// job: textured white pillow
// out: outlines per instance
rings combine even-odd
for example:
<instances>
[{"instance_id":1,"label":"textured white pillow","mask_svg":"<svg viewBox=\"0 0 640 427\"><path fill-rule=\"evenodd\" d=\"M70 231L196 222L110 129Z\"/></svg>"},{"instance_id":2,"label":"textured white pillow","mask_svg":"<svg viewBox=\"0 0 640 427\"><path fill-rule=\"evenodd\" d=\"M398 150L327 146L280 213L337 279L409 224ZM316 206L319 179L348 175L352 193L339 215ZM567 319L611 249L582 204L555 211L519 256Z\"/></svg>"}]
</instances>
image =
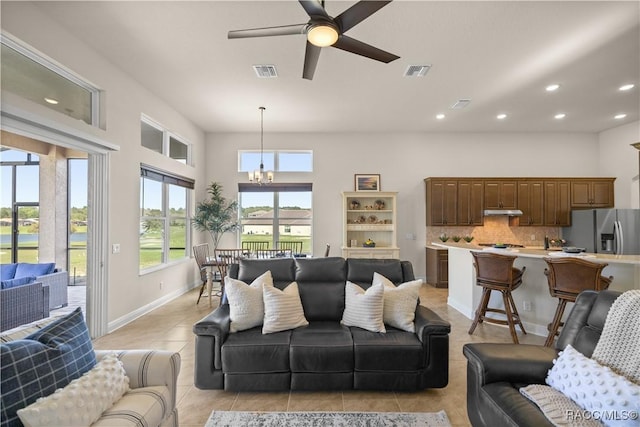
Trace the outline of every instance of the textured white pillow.
<instances>
[{"instance_id":1,"label":"textured white pillow","mask_svg":"<svg viewBox=\"0 0 640 427\"><path fill-rule=\"evenodd\" d=\"M409 332L415 332L415 323L414 325L416 307L418 303L420 289L422 285L422 280L417 280L406 282L396 286L388 279L379 273L374 272L372 285L382 284L384 287L384 300L383 319L385 324Z\"/></svg>"},{"instance_id":2,"label":"textured white pillow","mask_svg":"<svg viewBox=\"0 0 640 427\"><path fill-rule=\"evenodd\" d=\"M292 329L310 324L305 317L299 293L297 282L292 282L283 291L273 286L263 286L264 310L265 312L262 333L267 334Z\"/></svg>"},{"instance_id":3,"label":"textured white pillow","mask_svg":"<svg viewBox=\"0 0 640 427\"><path fill-rule=\"evenodd\" d=\"M372 332L386 332L383 319L384 287L382 284L374 285L365 291L359 286L347 280L345 287L345 308L341 323L346 326L356 326Z\"/></svg>"},{"instance_id":4,"label":"textured white pillow","mask_svg":"<svg viewBox=\"0 0 640 427\"><path fill-rule=\"evenodd\" d=\"M47 426L45 427L56 426L60 427L67 426L88 426L100 418L103 412L107 410L129 390L129 379L126 375L121 362L114 353L107 355L90 370L80 377L72 381L65 387L57 390L51 395L39 399L31 405L17 411L19 418L26 427Z\"/></svg>"},{"instance_id":5,"label":"textured white pillow","mask_svg":"<svg viewBox=\"0 0 640 427\"><path fill-rule=\"evenodd\" d=\"M591 413L607 426L638 426L637 419L632 419L629 414L640 412L640 386L617 374L607 367L590 358L586 357L569 345L560 354L549 371L546 380L548 384L576 402L579 406ZM613 419L616 415L620 419Z\"/></svg>"},{"instance_id":6,"label":"textured white pillow","mask_svg":"<svg viewBox=\"0 0 640 427\"><path fill-rule=\"evenodd\" d=\"M273 279L270 271L267 271L259 276L249 285L242 281L225 276L225 290L229 302L230 310L230 332L233 333L252 328L262 324L264 316L263 289L263 285L273 286Z\"/></svg>"}]
</instances>

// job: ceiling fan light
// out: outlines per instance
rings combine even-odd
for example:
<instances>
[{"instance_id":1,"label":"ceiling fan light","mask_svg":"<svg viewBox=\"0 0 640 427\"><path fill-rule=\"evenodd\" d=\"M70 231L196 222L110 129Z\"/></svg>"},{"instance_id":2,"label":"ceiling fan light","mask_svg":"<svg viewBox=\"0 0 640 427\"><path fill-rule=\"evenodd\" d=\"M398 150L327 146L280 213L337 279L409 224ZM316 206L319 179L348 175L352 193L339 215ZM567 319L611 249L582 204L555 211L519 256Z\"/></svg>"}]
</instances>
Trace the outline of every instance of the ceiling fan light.
<instances>
[{"instance_id":1,"label":"ceiling fan light","mask_svg":"<svg viewBox=\"0 0 640 427\"><path fill-rule=\"evenodd\" d=\"M338 33L337 29L329 25L323 24L313 26L308 30L307 34L307 38L310 43L316 46L321 47L325 47L333 45L338 39Z\"/></svg>"}]
</instances>

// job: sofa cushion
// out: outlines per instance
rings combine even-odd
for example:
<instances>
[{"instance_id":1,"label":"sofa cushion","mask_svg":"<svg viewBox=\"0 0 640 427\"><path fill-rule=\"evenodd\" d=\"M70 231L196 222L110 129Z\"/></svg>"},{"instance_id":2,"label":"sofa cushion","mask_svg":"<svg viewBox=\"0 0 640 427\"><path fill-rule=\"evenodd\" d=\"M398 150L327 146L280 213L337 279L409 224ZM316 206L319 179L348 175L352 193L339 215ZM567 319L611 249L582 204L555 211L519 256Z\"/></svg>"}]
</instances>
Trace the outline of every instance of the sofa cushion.
<instances>
[{"instance_id":1,"label":"sofa cushion","mask_svg":"<svg viewBox=\"0 0 640 427\"><path fill-rule=\"evenodd\" d=\"M307 321L341 321L344 309L344 293L346 277L346 263L344 259L339 257L328 257L325 258L295 259L296 274L295 279L298 284L302 303Z\"/></svg>"},{"instance_id":2,"label":"sofa cushion","mask_svg":"<svg viewBox=\"0 0 640 427\"><path fill-rule=\"evenodd\" d=\"M64 387L56 390L53 394L39 399L34 403L17 411L19 417L25 426L33 427L37 426L48 427L53 425L60 426L71 425L75 426L90 425L101 417L102 413L109 408L129 390L129 379L126 375L122 363L114 352L106 356L90 370Z\"/></svg>"},{"instance_id":3,"label":"sofa cushion","mask_svg":"<svg viewBox=\"0 0 640 427\"><path fill-rule=\"evenodd\" d=\"M229 335L222 347L222 368L225 374L250 373L266 373L289 372L290 368L289 359L289 344L292 331L290 330L269 334L262 334L261 328L258 327Z\"/></svg>"},{"instance_id":4,"label":"sofa cushion","mask_svg":"<svg viewBox=\"0 0 640 427\"><path fill-rule=\"evenodd\" d=\"M425 368L425 354L421 342L415 334L388 327L385 334L371 332L355 327L350 330L353 338L355 367L356 371L392 371L401 372L416 371Z\"/></svg>"},{"instance_id":5,"label":"sofa cushion","mask_svg":"<svg viewBox=\"0 0 640 427\"><path fill-rule=\"evenodd\" d=\"M55 269L55 263L18 263L15 275L15 277L32 276L36 277L53 273Z\"/></svg>"},{"instance_id":6,"label":"sofa cushion","mask_svg":"<svg viewBox=\"0 0 640 427\"><path fill-rule=\"evenodd\" d=\"M372 285L381 284L384 286L384 300L383 319L385 324L389 325L408 332L415 332L415 326L414 321L416 308L418 304L419 296L419 292L422 285L422 280L415 280L395 286L390 280L379 273L375 272L373 278Z\"/></svg>"},{"instance_id":7,"label":"sofa cushion","mask_svg":"<svg viewBox=\"0 0 640 427\"><path fill-rule=\"evenodd\" d=\"M283 291L271 286L263 286L264 310L263 334L278 332L308 325L309 323L305 317L296 282L292 282Z\"/></svg>"},{"instance_id":8,"label":"sofa cushion","mask_svg":"<svg viewBox=\"0 0 640 427\"><path fill-rule=\"evenodd\" d=\"M254 279L250 285L240 280L233 279L229 277L225 277L225 292L228 298L230 313L230 332L232 333L252 328L262 324L264 316L263 285L273 286L273 281L270 271L266 271L261 275Z\"/></svg>"},{"instance_id":9,"label":"sofa cushion","mask_svg":"<svg viewBox=\"0 0 640 427\"><path fill-rule=\"evenodd\" d=\"M22 276L24 277L19 277L11 279L3 280L0 283L0 289L7 289L11 288L25 285L30 283L35 282L36 278L35 276Z\"/></svg>"},{"instance_id":10,"label":"sofa cushion","mask_svg":"<svg viewBox=\"0 0 640 427\"><path fill-rule=\"evenodd\" d=\"M320 322L311 322L308 326L296 329L292 332L290 348L291 371L299 373L320 373L353 372L353 341L349 329L336 322Z\"/></svg>"},{"instance_id":11,"label":"sofa cushion","mask_svg":"<svg viewBox=\"0 0 640 427\"><path fill-rule=\"evenodd\" d=\"M42 329L26 337L26 339L3 343L0 352L0 370L2 411L2 422L10 426L19 424L16 412L34 402L39 398L51 394L58 388L62 388L95 366L96 360L91 341L81 310L77 308L74 312L46 326Z\"/></svg>"},{"instance_id":12,"label":"sofa cushion","mask_svg":"<svg viewBox=\"0 0 640 427\"><path fill-rule=\"evenodd\" d=\"M168 387L164 386L150 386L132 389L119 399L111 408L107 409L97 421L90 426L92 427L129 427L152 426L160 426L173 410L171 403L171 394ZM169 425L177 425L177 423Z\"/></svg>"},{"instance_id":13,"label":"sofa cushion","mask_svg":"<svg viewBox=\"0 0 640 427\"><path fill-rule=\"evenodd\" d=\"M403 282L403 274L401 262L395 259L363 259L349 258L347 262L348 273L347 280L360 285L369 286L373 281L373 276L375 272L379 273L387 278L395 284Z\"/></svg>"},{"instance_id":14,"label":"sofa cushion","mask_svg":"<svg viewBox=\"0 0 640 427\"><path fill-rule=\"evenodd\" d=\"M382 284L375 285L366 290L355 284L347 281L345 288L345 308L341 324L348 326L355 326L373 332L385 332L385 326L383 320L383 312L384 288Z\"/></svg>"},{"instance_id":15,"label":"sofa cushion","mask_svg":"<svg viewBox=\"0 0 640 427\"><path fill-rule=\"evenodd\" d=\"M237 279L249 283L267 271L270 271L274 285L282 288L295 280L294 267L294 261L290 258L284 259L242 259L238 260L238 266Z\"/></svg>"},{"instance_id":16,"label":"sofa cushion","mask_svg":"<svg viewBox=\"0 0 640 427\"><path fill-rule=\"evenodd\" d=\"M0 264L0 280L4 281L5 280L13 279L15 277L15 273L17 268L17 263L12 263L8 264Z\"/></svg>"}]
</instances>

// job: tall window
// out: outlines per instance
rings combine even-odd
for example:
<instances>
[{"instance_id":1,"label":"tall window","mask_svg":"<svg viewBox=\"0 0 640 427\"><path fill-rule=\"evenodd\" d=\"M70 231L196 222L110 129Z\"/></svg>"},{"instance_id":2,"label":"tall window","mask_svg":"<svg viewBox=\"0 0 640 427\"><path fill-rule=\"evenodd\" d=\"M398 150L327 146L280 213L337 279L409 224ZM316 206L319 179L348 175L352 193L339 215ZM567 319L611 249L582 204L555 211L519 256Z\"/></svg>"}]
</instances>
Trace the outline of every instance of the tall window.
<instances>
[{"instance_id":1,"label":"tall window","mask_svg":"<svg viewBox=\"0 0 640 427\"><path fill-rule=\"evenodd\" d=\"M87 257L87 230L88 208L88 160L83 158L81 159L68 159L68 199L69 203L68 254L68 270L70 274L70 282L74 284L86 281Z\"/></svg>"},{"instance_id":2,"label":"tall window","mask_svg":"<svg viewBox=\"0 0 640 427\"><path fill-rule=\"evenodd\" d=\"M239 184L239 212L242 232L240 237L241 243L247 241L267 241L269 247L276 248L278 242L302 242L302 254L312 254L312 185L308 183L284 183L261 186L250 184Z\"/></svg>"},{"instance_id":3,"label":"tall window","mask_svg":"<svg viewBox=\"0 0 640 427\"><path fill-rule=\"evenodd\" d=\"M143 116L141 122L141 145L151 150L169 157L183 164L191 164L190 153L190 145L182 140L177 136L172 133L150 119Z\"/></svg>"},{"instance_id":4,"label":"tall window","mask_svg":"<svg viewBox=\"0 0 640 427\"><path fill-rule=\"evenodd\" d=\"M38 155L18 150L5 149L0 153L1 175L0 230L0 259L1 263L22 262L38 263L39 233L39 159Z\"/></svg>"},{"instance_id":5,"label":"tall window","mask_svg":"<svg viewBox=\"0 0 640 427\"><path fill-rule=\"evenodd\" d=\"M141 272L189 257L190 227L190 213L188 207L194 184L192 180L161 171L145 165L141 165L140 196L140 236L139 267Z\"/></svg>"}]
</instances>

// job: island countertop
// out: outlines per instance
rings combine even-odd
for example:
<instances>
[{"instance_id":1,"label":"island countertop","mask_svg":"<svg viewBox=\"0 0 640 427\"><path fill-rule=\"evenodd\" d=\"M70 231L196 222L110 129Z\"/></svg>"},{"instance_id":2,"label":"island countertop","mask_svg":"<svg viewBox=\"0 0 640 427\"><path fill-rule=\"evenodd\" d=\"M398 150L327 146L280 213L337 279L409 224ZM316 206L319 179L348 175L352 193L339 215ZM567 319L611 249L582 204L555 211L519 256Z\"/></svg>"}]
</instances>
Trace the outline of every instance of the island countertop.
<instances>
[{"instance_id":1,"label":"island countertop","mask_svg":"<svg viewBox=\"0 0 640 427\"><path fill-rule=\"evenodd\" d=\"M547 280L544 271L547 265L543 258L550 257L578 257L593 262L608 263L601 274L614 277L609 289L621 291L640 288L640 255L618 255L585 253L581 254L569 254L556 250L545 250L541 248L509 248L503 249L489 248L466 242L434 242L427 246L448 249L448 304L471 320L481 298L482 288L475 284L475 272L471 251L490 251L507 255L518 256L513 265L518 268L526 267L523 277L523 284L513 292L513 297L527 332L543 336L547 335L547 325L552 320L558 300L550 296ZM499 295L492 295L489 306L502 307L502 300ZM571 302L565 311L565 319L571 309Z\"/></svg>"}]
</instances>

